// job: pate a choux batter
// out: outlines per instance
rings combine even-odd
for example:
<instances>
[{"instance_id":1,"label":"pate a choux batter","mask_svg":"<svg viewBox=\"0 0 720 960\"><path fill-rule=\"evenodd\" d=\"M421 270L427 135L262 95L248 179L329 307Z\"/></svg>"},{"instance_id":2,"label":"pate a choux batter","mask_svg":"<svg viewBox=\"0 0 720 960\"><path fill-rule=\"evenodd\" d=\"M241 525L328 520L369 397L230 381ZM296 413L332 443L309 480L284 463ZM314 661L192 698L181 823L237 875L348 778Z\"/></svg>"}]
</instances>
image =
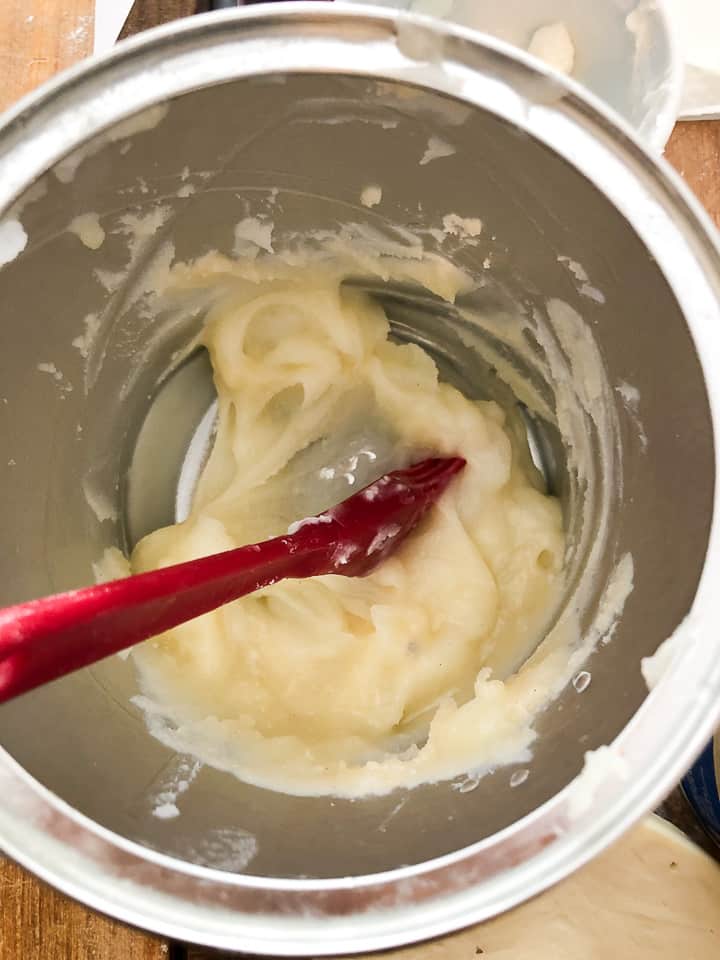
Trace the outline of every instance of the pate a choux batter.
<instances>
[{"instance_id":1,"label":"pate a choux batter","mask_svg":"<svg viewBox=\"0 0 720 960\"><path fill-rule=\"evenodd\" d=\"M560 592L564 539L559 504L530 486L504 427L504 413L495 403L470 401L451 385L439 381L434 361L418 346L389 341L389 323L378 301L343 283L345 270L331 262L288 265L272 257L244 265L220 259L180 271L179 285L217 286L217 295L201 337L212 359L219 402L217 434L187 521L145 536L132 554L132 571L144 571L283 534L294 521L325 509L383 473L431 453L463 455L468 465L417 531L371 575L360 580L333 576L282 582L175 629L134 650L150 728L167 743L253 783L297 794L324 793L352 796L446 778L524 756L533 737L531 718L543 701L542 682L516 670L541 639Z\"/></svg>"}]
</instances>

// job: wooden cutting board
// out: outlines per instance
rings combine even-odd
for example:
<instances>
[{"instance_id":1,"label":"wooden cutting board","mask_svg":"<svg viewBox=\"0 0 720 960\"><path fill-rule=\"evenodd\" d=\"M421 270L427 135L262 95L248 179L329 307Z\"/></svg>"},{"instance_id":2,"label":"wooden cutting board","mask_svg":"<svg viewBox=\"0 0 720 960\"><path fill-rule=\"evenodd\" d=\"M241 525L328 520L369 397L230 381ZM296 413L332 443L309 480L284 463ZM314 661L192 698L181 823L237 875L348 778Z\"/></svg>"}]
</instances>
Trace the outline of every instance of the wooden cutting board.
<instances>
[{"instance_id":1,"label":"wooden cutting board","mask_svg":"<svg viewBox=\"0 0 720 960\"><path fill-rule=\"evenodd\" d=\"M43 885L11 862L0 859L0 960L184 960L220 960L220 953L174 944L132 930L89 911ZM93 0L0 0L0 110L5 108L58 71L87 55L92 49ZM720 120L680 125L676 128L666 154L696 192L716 222L720 226ZM191 0L137 0L122 35L126 35L205 9L208 4ZM679 795L674 796L668 806L673 820L698 838L697 825Z\"/></svg>"}]
</instances>

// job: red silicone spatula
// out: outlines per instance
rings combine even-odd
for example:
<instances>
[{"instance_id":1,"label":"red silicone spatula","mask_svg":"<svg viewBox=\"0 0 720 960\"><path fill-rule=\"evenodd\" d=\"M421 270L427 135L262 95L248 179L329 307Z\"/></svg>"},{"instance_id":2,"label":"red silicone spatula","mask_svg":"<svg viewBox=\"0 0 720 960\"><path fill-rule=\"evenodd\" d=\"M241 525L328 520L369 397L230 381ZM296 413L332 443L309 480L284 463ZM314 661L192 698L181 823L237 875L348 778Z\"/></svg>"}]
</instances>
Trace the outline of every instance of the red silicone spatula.
<instances>
[{"instance_id":1,"label":"red silicone spatula","mask_svg":"<svg viewBox=\"0 0 720 960\"><path fill-rule=\"evenodd\" d=\"M368 573L406 537L465 464L463 458L429 458L406 469L393 471L324 513L302 522L294 532L271 540L103 584L39 599L0 610L0 702L135 644L247 594L285 578L302 578L328 574L359 577Z\"/></svg>"}]
</instances>

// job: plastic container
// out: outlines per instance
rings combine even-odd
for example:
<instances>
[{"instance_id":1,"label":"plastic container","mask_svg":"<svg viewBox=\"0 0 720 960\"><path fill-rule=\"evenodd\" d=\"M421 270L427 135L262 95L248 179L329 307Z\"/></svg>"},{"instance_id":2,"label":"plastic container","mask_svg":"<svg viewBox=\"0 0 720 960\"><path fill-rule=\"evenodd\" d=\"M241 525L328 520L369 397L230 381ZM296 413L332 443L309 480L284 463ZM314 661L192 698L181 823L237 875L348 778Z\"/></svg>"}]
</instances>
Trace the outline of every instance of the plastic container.
<instances>
[{"instance_id":1,"label":"plastic container","mask_svg":"<svg viewBox=\"0 0 720 960\"><path fill-rule=\"evenodd\" d=\"M564 24L570 36L575 54L571 77L607 103L630 123L648 146L658 152L662 151L676 121L683 84L683 64L670 17L662 2L640 3L630 0L510 0L499 4L496 0L375 0L376 5L436 16L491 35L527 51L537 29L555 24Z\"/></svg>"}]
</instances>

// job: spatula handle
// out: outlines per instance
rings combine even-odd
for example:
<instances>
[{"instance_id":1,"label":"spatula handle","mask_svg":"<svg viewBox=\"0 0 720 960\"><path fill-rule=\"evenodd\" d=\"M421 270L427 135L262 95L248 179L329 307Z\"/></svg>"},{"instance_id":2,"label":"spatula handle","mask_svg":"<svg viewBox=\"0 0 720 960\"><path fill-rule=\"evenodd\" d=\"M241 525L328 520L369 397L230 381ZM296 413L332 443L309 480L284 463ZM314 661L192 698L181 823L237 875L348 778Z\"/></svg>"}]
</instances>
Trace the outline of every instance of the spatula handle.
<instances>
[{"instance_id":1,"label":"spatula handle","mask_svg":"<svg viewBox=\"0 0 720 960\"><path fill-rule=\"evenodd\" d=\"M0 610L0 702L124 649L288 576L312 574L312 554L291 552L292 537L284 537L122 579L32 601Z\"/></svg>"}]
</instances>

